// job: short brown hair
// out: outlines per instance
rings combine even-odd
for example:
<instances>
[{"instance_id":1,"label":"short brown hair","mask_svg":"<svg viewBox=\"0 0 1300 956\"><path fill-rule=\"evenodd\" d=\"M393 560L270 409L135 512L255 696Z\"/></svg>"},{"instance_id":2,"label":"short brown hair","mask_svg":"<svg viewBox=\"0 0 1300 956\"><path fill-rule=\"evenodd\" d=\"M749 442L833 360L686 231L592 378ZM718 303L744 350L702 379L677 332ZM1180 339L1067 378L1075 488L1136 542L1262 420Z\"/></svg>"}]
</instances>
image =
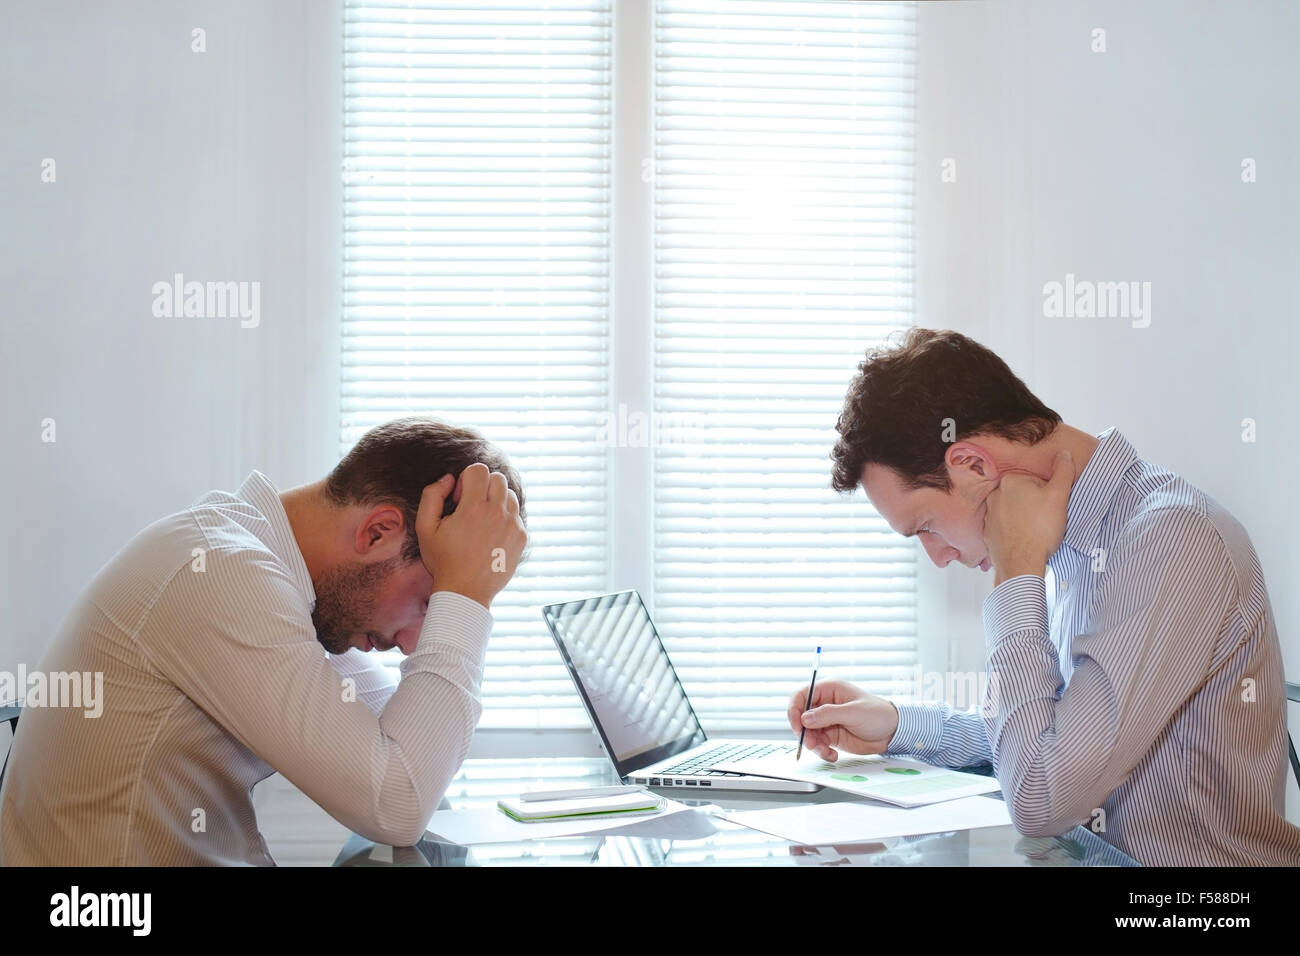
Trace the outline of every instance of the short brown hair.
<instances>
[{"instance_id":1,"label":"short brown hair","mask_svg":"<svg viewBox=\"0 0 1300 956\"><path fill-rule=\"evenodd\" d=\"M1032 444L1049 436L1062 421L1058 414L1043 404L995 353L966 336L953 331L910 328L895 342L868 351L851 383L836 427L840 436L830 456L833 462L832 485L840 493L857 488L866 464L885 465L897 472L909 488L931 487L946 491L951 487L944 461L951 439L959 441L981 433Z\"/></svg>"},{"instance_id":2,"label":"short brown hair","mask_svg":"<svg viewBox=\"0 0 1300 956\"><path fill-rule=\"evenodd\" d=\"M415 525L423 488L449 473L457 477L470 464L481 461L492 471L500 471L519 500L521 521L526 519L525 496L520 476L503 453L472 429L453 426L433 417L413 416L390 421L367 431L326 478L324 489L327 499L337 505L360 504L391 504L401 509L405 519L407 536L402 555L407 562L421 559ZM455 504L449 494L444 509L444 516L453 512Z\"/></svg>"}]
</instances>

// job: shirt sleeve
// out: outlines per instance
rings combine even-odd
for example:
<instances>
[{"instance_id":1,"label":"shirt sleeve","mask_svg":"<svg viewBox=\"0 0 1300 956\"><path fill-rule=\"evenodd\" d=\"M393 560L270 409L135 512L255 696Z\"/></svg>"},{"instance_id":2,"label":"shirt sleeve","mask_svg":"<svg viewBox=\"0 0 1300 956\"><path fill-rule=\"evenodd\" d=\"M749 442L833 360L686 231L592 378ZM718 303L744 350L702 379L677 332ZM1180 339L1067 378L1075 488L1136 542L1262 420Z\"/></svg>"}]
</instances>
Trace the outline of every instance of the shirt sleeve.
<instances>
[{"instance_id":1,"label":"shirt sleeve","mask_svg":"<svg viewBox=\"0 0 1300 956\"><path fill-rule=\"evenodd\" d=\"M913 755L932 763L953 768L961 768L991 765L992 756L981 711L959 711L944 703L931 704L896 704L899 718L898 727L885 753L897 755Z\"/></svg>"},{"instance_id":2,"label":"shirt sleeve","mask_svg":"<svg viewBox=\"0 0 1300 956\"><path fill-rule=\"evenodd\" d=\"M358 699L367 705L374 714L379 715L398 686L398 681L391 668L383 663L377 654L364 652L351 647L346 653L338 655L326 653L326 657L344 682L344 687L354 691Z\"/></svg>"},{"instance_id":3,"label":"shirt sleeve","mask_svg":"<svg viewBox=\"0 0 1300 956\"><path fill-rule=\"evenodd\" d=\"M1138 515L1122 533L1092 594L1092 631L1076 635L1071 642L1073 673L1065 686L1055 645L1050 641L1044 579L1030 574L1011 578L994 589L983 606L993 706L985 709L996 774L1016 827L1027 836L1052 836L1090 818L1144 757L1180 707L1208 677L1216 646L1237 595L1236 576L1228 552L1210 521L1187 509L1161 509Z\"/></svg>"},{"instance_id":4,"label":"shirt sleeve","mask_svg":"<svg viewBox=\"0 0 1300 956\"><path fill-rule=\"evenodd\" d=\"M344 675L323 655L306 602L283 567L271 554L248 550L210 552L203 573L184 568L168 583L141 633L141 649L156 668L211 718L351 830L377 842L406 846L417 842L465 756L481 712L479 694L485 650L492 619L486 608L469 598L447 591L431 596L417 647L400 665L402 678L378 713L373 707L385 690L372 672L364 686L345 683L360 673L344 661Z\"/></svg>"}]
</instances>

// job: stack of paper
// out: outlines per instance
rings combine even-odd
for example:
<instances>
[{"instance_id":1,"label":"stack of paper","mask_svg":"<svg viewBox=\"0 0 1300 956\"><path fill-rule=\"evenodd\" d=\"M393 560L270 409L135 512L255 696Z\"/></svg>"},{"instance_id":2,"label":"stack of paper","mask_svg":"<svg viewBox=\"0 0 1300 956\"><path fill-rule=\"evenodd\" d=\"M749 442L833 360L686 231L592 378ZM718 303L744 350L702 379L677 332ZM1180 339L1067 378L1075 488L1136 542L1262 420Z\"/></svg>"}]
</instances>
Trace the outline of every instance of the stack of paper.
<instances>
[{"instance_id":1,"label":"stack of paper","mask_svg":"<svg viewBox=\"0 0 1300 956\"><path fill-rule=\"evenodd\" d=\"M924 834L1010 825L1010 816L1003 800L984 796L975 796L913 809L900 808L860 802L841 802L804 805L764 810L722 812L720 816L734 823L807 846L822 846Z\"/></svg>"}]
</instances>

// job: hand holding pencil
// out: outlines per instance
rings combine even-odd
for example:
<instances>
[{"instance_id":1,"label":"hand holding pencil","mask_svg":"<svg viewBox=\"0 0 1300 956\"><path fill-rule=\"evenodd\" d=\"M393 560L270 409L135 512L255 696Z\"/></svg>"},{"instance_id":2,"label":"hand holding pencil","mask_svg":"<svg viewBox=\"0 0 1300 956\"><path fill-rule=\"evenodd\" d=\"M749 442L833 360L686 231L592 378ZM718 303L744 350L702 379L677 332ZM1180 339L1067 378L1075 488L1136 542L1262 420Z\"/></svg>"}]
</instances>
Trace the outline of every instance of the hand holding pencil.
<instances>
[{"instance_id":1,"label":"hand holding pencil","mask_svg":"<svg viewBox=\"0 0 1300 956\"><path fill-rule=\"evenodd\" d=\"M898 726L898 709L888 700L868 693L848 682L834 679L818 681L814 680L795 691L790 697L787 715L792 730L801 735L803 749L810 750L829 763L837 760L840 752L863 755L884 752L890 745Z\"/></svg>"}]
</instances>

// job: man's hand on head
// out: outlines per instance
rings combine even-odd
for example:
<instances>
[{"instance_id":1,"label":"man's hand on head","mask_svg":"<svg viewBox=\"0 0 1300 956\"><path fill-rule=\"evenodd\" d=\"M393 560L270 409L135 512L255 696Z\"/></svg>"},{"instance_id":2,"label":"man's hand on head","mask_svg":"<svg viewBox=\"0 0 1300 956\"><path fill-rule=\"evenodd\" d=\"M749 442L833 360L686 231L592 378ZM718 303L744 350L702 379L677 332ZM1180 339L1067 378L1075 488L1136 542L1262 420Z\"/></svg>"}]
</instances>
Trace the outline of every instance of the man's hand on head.
<instances>
[{"instance_id":1,"label":"man's hand on head","mask_svg":"<svg viewBox=\"0 0 1300 956\"><path fill-rule=\"evenodd\" d=\"M1003 473L997 488L987 497L984 536L990 559L996 571L995 586L1012 577L1024 574L1044 575L1048 558L1058 549L1065 533L1069 498L1075 475L1073 459L1068 451L1062 450L1054 457L1051 477L1045 481L1034 475L1018 473Z\"/></svg>"},{"instance_id":2,"label":"man's hand on head","mask_svg":"<svg viewBox=\"0 0 1300 956\"><path fill-rule=\"evenodd\" d=\"M514 574L528 538L521 518L518 498L501 472L491 472L482 462L467 466L457 481L450 474L425 487L416 520L416 532L423 563L434 580L434 592L450 591L462 594L487 607ZM455 511L444 517L448 497L456 501Z\"/></svg>"}]
</instances>

